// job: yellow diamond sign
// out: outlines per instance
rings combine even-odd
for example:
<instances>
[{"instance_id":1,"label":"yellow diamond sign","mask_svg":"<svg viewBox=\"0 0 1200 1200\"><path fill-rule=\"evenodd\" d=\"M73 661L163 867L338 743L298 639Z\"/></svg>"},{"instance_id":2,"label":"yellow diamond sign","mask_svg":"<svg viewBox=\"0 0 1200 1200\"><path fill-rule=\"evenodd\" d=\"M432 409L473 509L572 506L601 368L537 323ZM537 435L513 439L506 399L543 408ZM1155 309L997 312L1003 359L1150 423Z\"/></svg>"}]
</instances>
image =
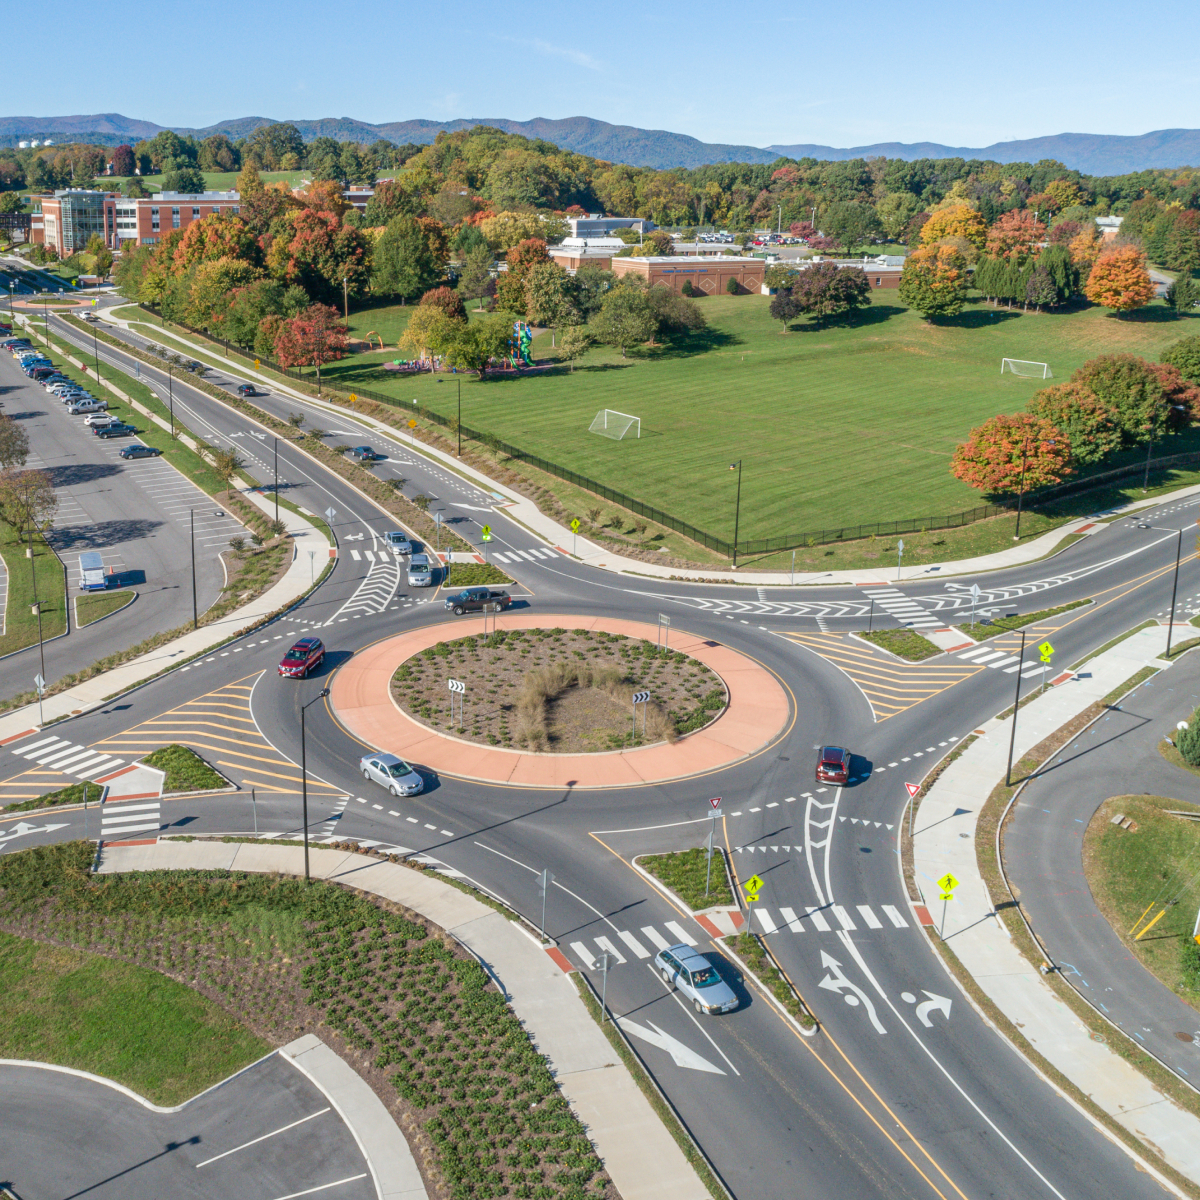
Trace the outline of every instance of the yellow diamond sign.
<instances>
[{"instance_id":1,"label":"yellow diamond sign","mask_svg":"<svg viewBox=\"0 0 1200 1200\"><path fill-rule=\"evenodd\" d=\"M952 874L948 873L937 881L939 887L946 893L952 892L960 883Z\"/></svg>"},{"instance_id":2,"label":"yellow diamond sign","mask_svg":"<svg viewBox=\"0 0 1200 1200\"><path fill-rule=\"evenodd\" d=\"M764 885L764 881L756 875L744 882L743 887L748 901L753 902L758 899L758 894Z\"/></svg>"},{"instance_id":3,"label":"yellow diamond sign","mask_svg":"<svg viewBox=\"0 0 1200 1200\"><path fill-rule=\"evenodd\" d=\"M1051 643L1045 641L1037 647L1043 659L1049 659L1055 652L1055 650Z\"/></svg>"}]
</instances>

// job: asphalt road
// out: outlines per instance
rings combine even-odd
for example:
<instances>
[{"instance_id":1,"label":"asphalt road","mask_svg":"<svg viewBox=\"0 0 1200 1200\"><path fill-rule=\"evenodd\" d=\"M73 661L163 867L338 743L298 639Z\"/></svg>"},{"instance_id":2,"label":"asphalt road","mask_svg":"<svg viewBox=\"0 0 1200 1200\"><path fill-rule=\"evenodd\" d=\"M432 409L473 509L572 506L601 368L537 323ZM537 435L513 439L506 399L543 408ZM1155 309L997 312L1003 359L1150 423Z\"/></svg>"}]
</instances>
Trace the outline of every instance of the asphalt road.
<instances>
[{"instance_id":1,"label":"asphalt road","mask_svg":"<svg viewBox=\"0 0 1200 1200\"><path fill-rule=\"evenodd\" d=\"M277 1200L325 1187L342 1200L373 1200L376 1194L369 1168L353 1134L324 1095L302 1072L279 1056L272 1056L189 1102L178 1112L154 1112L119 1090L89 1078L33 1066L0 1065L0 1127L6 1132L0 1183L23 1200L54 1196L66 1200L86 1196L95 1200L159 1200L162 1196L197 1199L236 1195L251 1200Z\"/></svg>"},{"instance_id":2,"label":"asphalt road","mask_svg":"<svg viewBox=\"0 0 1200 1200\"><path fill-rule=\"evenodd\" d=\"M1197 803L1196 778L1166 762L1156 747L1200 702L1200 657L1189 655L1166 676L1148 681L1068 745L1025 787L1006 830L1004 842L1006 871L1027 917L1065 979L1120 1028L1174 1070L1200 1085L1200 1014L1165 987L1129 953L1095 904L1083 870L1083 839L1095 810L1112 795L1141 794L1178 798L1181 810Z\"/></svg>"},{"instance_id":3,"label":"asphalt road","mask_svg":"<svg viewBox=\"0 0 1200 1200\"><path fill-rule=\"evenodd\" d=\"M906 665L845 636L866 624L967 621L970 597L931 574L874 589L817 587L757 589L612 576L558 554L516 559L510 567L538 611L653 619L667 611L676 625L750 654L779 675L793 696L793 723L784 737L756 758L708 776L674 784L593 792L528 791L431 776L424 795L400 802L366 789L355 769L363 749L318 702L306 716L311 835L369 840L443 865L540 919L536 875L547 866L557 876L545 920L564 953L582 970L611 945L623 959L608 977L608 997L657 1077L738 1197L774 1199L782 1190L833 1197L906 1196L1093 1197L1158 1195L1159 1189L1119 1148L1049 1089L965 1002L914 922L899 871L898 836L909 781L916 782L958 740L1038 682L1034 642L1053 640L1056 673L1169 605L1177 528L1196 520L1195 501L1161 505L1144 521L1118 519L1046 562L978 577L983 611L1028 613L1087 598L1093 602L1037 625L1023 661L1018 636L1002 635L991 654ZM365 552L388 521L352 493L339 505L336 480L280 442L281 474L318 513L334 498L342 559L329 584L275 625L54 731L63 740L131 755L171 715L206 758L232 754L219 734L185 731L190 712L240 701L263 739L260 759L274 754L273 784L249 758L221 766L258 795L165 800L152 821L178 831L296 833L299 829L300 705L312 699L344 658L385 635L447 615L398 589L382 605L353 602L375 565L347 559L352 529ZM668 906L627 864L633 854L702 842L712 795L724 796L724 836L740 876L756 871L765 882L755 921L821 1020L822 1033L806 1042L750 992L741 1011L720 1019L697 1019L663 988L646 963L659 942L692 939L713 953L700 926ZM468 533L482 519L494 526L500 546L548 550L449 469L339 417L340 438L377 444L414 490L432 494ZM189 425L209 440L255 438L254 430L217 402L177 383L174 402L187 406ZM320 630L331 651L325 671L301 683L274 674L282 644L310 628ZM44 822L0 820L0 850L82 835L83 813L63 812ZM812 782L813 748L827 742L849 745L856 755L854 785L821 791ZM31 766L18 742L0 751L0 781L18 780ZM1200 569L1188 561L1180 574L1185 605L1200 592ZM269 396L282 415L302 402Z\"/></svg>"}]
</instances>

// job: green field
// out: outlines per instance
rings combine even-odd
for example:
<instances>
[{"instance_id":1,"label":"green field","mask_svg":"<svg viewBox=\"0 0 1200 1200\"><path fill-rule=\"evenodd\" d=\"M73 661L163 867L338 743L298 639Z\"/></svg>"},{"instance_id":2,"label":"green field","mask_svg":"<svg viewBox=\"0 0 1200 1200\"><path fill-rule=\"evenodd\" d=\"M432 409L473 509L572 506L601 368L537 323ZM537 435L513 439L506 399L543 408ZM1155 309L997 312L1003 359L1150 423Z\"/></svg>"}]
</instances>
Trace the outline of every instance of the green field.
<instances>
[{"instance_id":1,"label":"green field","mask_svg":"<svg viewBox=\"0 0 1200 1200\"><path fill-rule=\"evenodd\" d=\"M769 315L767 297L713 297L700 301L710 328L689 342L631 353L627 361L605 346L593 349L575 368L539 377L462 379L463 422L589 476L725 538L732 535L736 479L728 464L743 460L740 539L958 512L986 502L983 496L949 476L949 456L972 427L995 413L1019 411L1041 382L999 374L1002 356L1048 362L1058 382L1088 359L1102 353L1133 352L1152 359L1195 327L1158 303L1124 320L1097 308L1028 315L974 304L956 321L932 327L886 292L855 322L818 329L804 322L785 335ZM401 380L389 377L380 364L402 355L393 347L411 310L391 305L350 314L355 333L378 329L390 348L327 366L325 378L349 389L364 386L453 415L458 390L428 375ZM615 442L587 433L592 418L605 407L640 416L642 439ZM1171 437L1155 448L1156 456L1200 448L1200 430ZM535 358L552 358L548 333L534 342Z\"/></svg>"}]
</instances>

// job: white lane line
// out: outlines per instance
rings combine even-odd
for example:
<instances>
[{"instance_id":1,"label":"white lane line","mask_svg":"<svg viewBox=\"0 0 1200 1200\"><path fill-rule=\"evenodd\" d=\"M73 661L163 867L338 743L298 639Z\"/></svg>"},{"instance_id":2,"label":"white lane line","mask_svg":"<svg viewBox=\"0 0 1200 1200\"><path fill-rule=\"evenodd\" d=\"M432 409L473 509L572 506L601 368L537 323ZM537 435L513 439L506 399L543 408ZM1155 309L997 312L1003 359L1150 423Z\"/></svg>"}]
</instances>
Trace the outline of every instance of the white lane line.
<instances>
[{"instance_id":1,"label":"white lane line","mask_svg":"<svg viewBox=\"0 0 1200 1200\"><path fill-rule=\"evenodd\" d=\"M619 931L618 935L621 939L639 959L646 959L651 957L650 954L632 934L626 931Z\"/></svg>"},{"instance_id":2,"label":"white lane line","mask_svg":"<svg viewBox=\"0 0 1200 1200\"><path fill-rule=\"evenodd\" d=\"M683 943L691 947L695 947L698 943L676 922L672 921L668 921L664 923L668 931L678 938L679 942Z\"/></svg>"},{"instance_id":3,"label":"white lane line","mask_svg":"<svg viewBox=\"0 0 1200 1200\"><path fill-rule=\"evenodd\" d=\"M307 1196L362 1179L367 1178L367 1173L363 1172L357 1175L349 1177L302 1191L274 1198L272 1200L297 1200L301 1197Z\"/></svg>"},{"instance_id":4,"label":"white lane line","mask_svg":"<svg viewBox=\"0 0 1200 1200\"><path fill-rule=\"evenodd\" d=\"M196 1164L196 1170L204 1166L289 1130L306 1122L331 1111L331 1107L328 1106L320 1110L271 1132Z\"/></svg>"}]
</instances>

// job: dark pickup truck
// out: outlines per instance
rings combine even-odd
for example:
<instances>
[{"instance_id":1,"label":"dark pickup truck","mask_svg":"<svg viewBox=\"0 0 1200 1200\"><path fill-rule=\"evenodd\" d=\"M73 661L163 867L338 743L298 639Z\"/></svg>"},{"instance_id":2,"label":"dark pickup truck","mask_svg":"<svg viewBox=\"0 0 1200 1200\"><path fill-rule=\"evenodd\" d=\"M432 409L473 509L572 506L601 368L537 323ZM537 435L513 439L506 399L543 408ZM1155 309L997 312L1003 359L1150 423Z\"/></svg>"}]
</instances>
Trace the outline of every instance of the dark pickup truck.
<instances>
[{"instance_id":1,"label":"dark pickup truck","mask_svg":"<svg viewBox=\"0 0 1200 1200\"><path fill-rule=\"evenodd\" d=\"M445 599L444 605L446 610L452 610L455 615L462 615L467 612L478 612L483 610L485 604L498 604L501 611L506 610L511 606L512 598L507 592L495 591L483 586L467 588Z\"/></svg>"}]
</instances>

